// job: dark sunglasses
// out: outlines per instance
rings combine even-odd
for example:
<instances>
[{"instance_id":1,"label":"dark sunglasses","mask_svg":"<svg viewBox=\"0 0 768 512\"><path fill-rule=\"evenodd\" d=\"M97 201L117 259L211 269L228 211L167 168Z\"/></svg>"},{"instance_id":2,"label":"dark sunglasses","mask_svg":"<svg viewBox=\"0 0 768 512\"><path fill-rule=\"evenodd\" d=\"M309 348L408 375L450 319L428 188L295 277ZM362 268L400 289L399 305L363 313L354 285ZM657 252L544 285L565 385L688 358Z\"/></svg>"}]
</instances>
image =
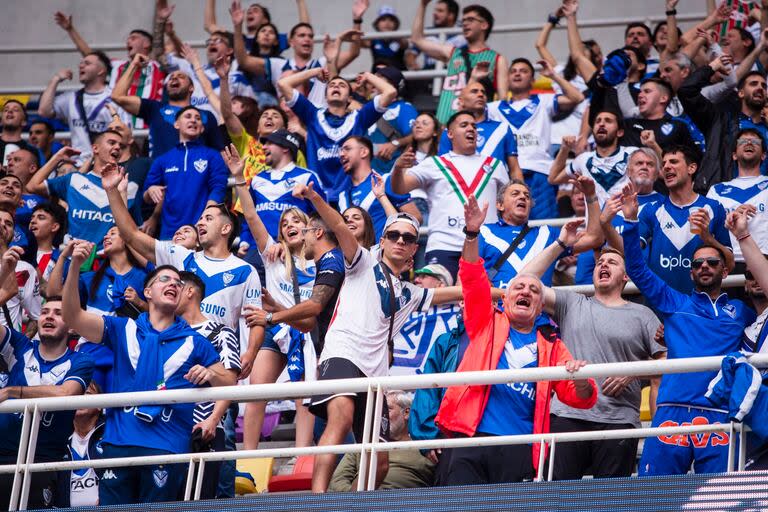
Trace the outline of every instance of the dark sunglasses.
<instances>
[{"instance_id":1,"label":"dark sunglasses","mask_svg":"<svg viewBox=\"0 0 768 512\"><path fill-rule=\"evenodd\" d=\"M709 257L707 258L698 258L694 259L691 263L691 267L694 269L700 269L705 262L711 268L715 268L721 263L721 259L716 257Z\"/></svg>"},{"instance_id":2,"label":"dark sunglasses","mask_svg":"<svg viewBox=\"0 0 768 512\"><path fill-rule=\"evenodd\" d=\"M397 231L389 230L383 235L386 239L392 242L397 242L402 237L404 244L413 244L417 242L418 236L414 234L410 233L404 233Z\"/></svg>"}]
</instances>

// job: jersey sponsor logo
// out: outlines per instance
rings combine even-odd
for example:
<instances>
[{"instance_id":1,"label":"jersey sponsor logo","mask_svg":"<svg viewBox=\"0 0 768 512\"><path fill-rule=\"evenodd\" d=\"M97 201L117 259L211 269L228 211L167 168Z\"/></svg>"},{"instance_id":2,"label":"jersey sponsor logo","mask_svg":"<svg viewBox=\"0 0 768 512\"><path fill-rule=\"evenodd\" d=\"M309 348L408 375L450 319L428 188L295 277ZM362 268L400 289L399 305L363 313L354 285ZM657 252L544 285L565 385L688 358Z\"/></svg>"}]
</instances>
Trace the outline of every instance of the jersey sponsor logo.
<instances>
[{"instance_id":1,"label":"jersey sponsor logo","mask_svg":"<svg viewBox=\"0 0 768 512\"><path fill-rule=\"evenodd\" d=\"M719 446L725 446L729 444L729 434L724 432L707 432L699 434L678 434L667 436L659 436L658 440L663 443L669 445L685 447L704 448L708 446L716 447ZM701 416L697 416L690 422L684 422L681 424L672 420L667 420L660 424L659 427L668 427L706 425L710 424L708 418ZM719 422L714 423L719 425Z\"/></svg>"},{"instance_id":2,"label":"jersey sponsor logo","mask_svg":"<svg viewBox=\"0 0 768 512\"><path fill-rule=\"evenodd\" d=\"M262 202L256 205L256 212L263 211L283 211L293 207L291 204L281 203L269 201L270 202Z\"/></svg>"},{"instance_id":3,"label":"jersey sponsor logo","mask_svg":"<svg viewBox=\"0 0 768 512\"><path fill-rule=\"evenodd\" d=\"M117 477L113 471L114 470L108 469L103 473L102 480L110 480L117 479Z\"/></svg>"},{"instance_id":4,"label":"jersey sponsor logo","mask_svg":"<svg viewBox=\"0 0 768 512\"><path fill-rule=\"evenodd\" d=\"M448 219L448 226L451 227L457 227L461 228L465 226L465 221L463 217L455 217L449 216Z\"/></svg>"},{"instance_id":5,"label":"jersey sponsor logo","mask_svg":"<svg viewBox=\"0 0 768 512\"><path fill-rule=\"evenodd\" d=\"M110 223L114 223L114 218L110 212L101 212L97 210L89 210L83 209L73 208L71 214L73 219L78 219L82 220L103 222Z\"/></svg>"},{"instance_id":6,"label":"jersey sponsor logo","mask_svg":"<svg viewBox=\"0 0 768 512\"><path fill-rule=\"evenodd\" d=\"M661 132L666 136L669 136L672 132L675 126L671 123L664 123L660 128Z\"/></svg>"},{"instance_id":7,"label":"jersey sponsor logo","mask_svg":"<svg viewBox=\"0 0 768 512\"><path fill-rule=\"evenodd\" d=\"M93 488L98 486L98 478L94 476L94 477L83 478L77 479L71 481L71 492L81 492L87 490L85 489Z\"/></svg>"},{"instance_id":8,"label":"jersey sponsor logo","mask_svg":"<svg viewBox=\"0 0 768 512\"><path fill-rule=\"evenodd\" d=\"M690 269L691 265L691 261L689 258L685 258L679 255L668 257L663 254L660 254L659 257L660 258L659 263L662 268L672 270L672 269L681 268Z\"/></svg>"},{"instance_id":9,"label":"jersey sponsor logo","mask_svg":"<svg viewBox=\"0 0 768 512\"><path fill-rule=\"evenodd\" d=\"M208 165L208 161L204 159L198 159L193 162L194 167L197 172L201 173L205 171L207 169Z\"/></svg>"},{"instance_id":10,"label":"jersey sponsor logo","mask_svg":"<svg viewBox=\"0 0 768 512\"><path fill-rule=\"evenodd\" d=\"M167 470L161 469L156 469L152 472L155 485L159 488L163 488L166 484L168 479L168 474Z\"/></svg>"},{"instance_id":11,"label":"jersey sponsor logo","mask_svg":"<svg viewBox=\"0 0 768 512\"><path fill-rule=\"evenodd\" d=\"M214 304L211 304L203 302L201 305L201 312L205 314L217 316L222 318L225 317L227 309L226 307Z\"/></svg>"},{"instance_id":12,"label":"jersey sponsor logo","mask_svg":"<svg viewBox=\"0 0 768 512\"><path fill-rule=\"evenodd\" d=\"M321 148L323 147L317 149L317 158L319 161L337 158L340 156L340 150L339 146L335 145L330 148Z\"/></svg>"},{"instance_id":13,"label":"jersey sponsor logo","mask_svg":"<svg viewBox=\"0 0 768 512\"><path fill-rule=\"evenodd\" d=\"M178 166L173 166L165 169L165 173L168 173L179 172L179 169L180 170Z\"/></svg>"}]
</instances>

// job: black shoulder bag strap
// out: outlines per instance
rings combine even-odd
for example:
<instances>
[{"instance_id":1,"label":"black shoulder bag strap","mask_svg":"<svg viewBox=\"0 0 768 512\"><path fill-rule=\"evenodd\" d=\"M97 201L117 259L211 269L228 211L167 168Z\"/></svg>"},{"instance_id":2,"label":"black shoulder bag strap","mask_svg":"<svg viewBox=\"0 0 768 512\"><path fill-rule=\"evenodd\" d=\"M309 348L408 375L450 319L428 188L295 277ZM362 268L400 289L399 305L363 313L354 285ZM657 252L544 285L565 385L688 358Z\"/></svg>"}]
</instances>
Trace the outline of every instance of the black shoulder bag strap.
<instances>
[{"instance_id":1,"label":"black shoulder bag strap","mask_svg":"<svg viewBox=\"0 0 768 512\"><path fill-rule=\"evenodd\" d=\"M88 136L91 143L94 141L96 134L91 131L88 118L85 111L84 104L84 93L85 89L81 88L75 92L75 105L79 115L83 123Z\"/></svg>"},{"instance_id":2,"label":"black shoulder bag strap","mask_svg":"<svg viewBox=\"0 0 768 512\"><path fill-rule=\"evenodd\" d=\"M389 269L381 262L380 265L385 277L389 291L389 304L391 313L390 318L387 343L389 355L389 367L391 367L394 361L394 344L393 335L394 319L396 311L395 291Z\"/></svg>"},{"instance_id":3,"label":"black shoulder bag strap","mask_svg":"<svg viewBox=\"0 0 768 512\"><path fill-rule=\"evenodd\" d=\"M293 295L295 304L297 305L301 302L300 291L300 287L297 274L295 262L292 263L291 270L291 274L293 289ZM314 346L317 356L319 357L321 348L320 345L319 328L315 322L315 327L310 332L310 338Z\"/></svg>"},{"instance_id":4,"label":"black shoulder bag strap","mask_svg":"<svg viewBox=\"0 0 768 512\"><path fill-rule=\"evenodd\" d=\"M498 273L503 264L516 249L531 229L527 223L526 223L513 241L496 262L492 268L488 273L488 278L492 281Z\"/></svg>"}]
</instances>

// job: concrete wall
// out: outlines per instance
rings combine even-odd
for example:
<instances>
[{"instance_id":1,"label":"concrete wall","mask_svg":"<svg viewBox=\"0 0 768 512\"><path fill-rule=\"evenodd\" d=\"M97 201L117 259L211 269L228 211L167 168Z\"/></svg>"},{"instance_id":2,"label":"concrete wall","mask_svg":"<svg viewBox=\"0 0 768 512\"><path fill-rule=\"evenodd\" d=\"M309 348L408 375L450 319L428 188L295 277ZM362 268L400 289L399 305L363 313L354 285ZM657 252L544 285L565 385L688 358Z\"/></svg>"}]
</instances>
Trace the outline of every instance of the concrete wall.
<instances>
[{"instance_id":1,"label":"concrete wall","mask_svg":"<svg viewBox=\"0 0 768 512\"><path fill-rule=\"evenodd\" d=\"M55 71L62 67L76 68L79 57L76 52L50 53L11 53L8 49L38 45L69 44L68 36L53 22L53 13L58 10L74 14L74 22L85 39L96 48L101 44L122 44L131 28L143 28L150 31L154 2L150 0L119 1L115 0L2 0L3 14L0 18L0 87L38 85L44 85ZM520 55L536 59L534 44L540 26L559 2L551 0L476 0L494 13L497 24L533 24L533 30L511 34L494 34L490 40L492 48L502 51L509 59ZM583 0L579 17L583 20L615 18L643 19L649 16L663 14L664 0ZM334 33L351 25L351 0L307 0L316 34ZM204 0L177 0L173 18L177 31L184 40L201 41L206 37L202 27ZM395 7L405 28L409 27L418 0L372 0L370 10L366 13L364 27L368 30L380 6L386 4ZM285 32L297 19L295 4L290 0L261 0L272 12L273 21ZM606 53L623 42L623 28L583 29L583 38L598 38ZM567 47L564 31L557 31L552 36L550 46L557 59L566 59ZM682 14L704 12L705 0L681 0L677 10ZM219 0L217 7L218 21L229 27L228 3ZM362 56L350 69L355 71L367 68L371 63L365 50ZM109 52L118 57L126 54L122 51ZM465 0L460 4L467 5L471 0Z\"/></svg>"}]
</instances>

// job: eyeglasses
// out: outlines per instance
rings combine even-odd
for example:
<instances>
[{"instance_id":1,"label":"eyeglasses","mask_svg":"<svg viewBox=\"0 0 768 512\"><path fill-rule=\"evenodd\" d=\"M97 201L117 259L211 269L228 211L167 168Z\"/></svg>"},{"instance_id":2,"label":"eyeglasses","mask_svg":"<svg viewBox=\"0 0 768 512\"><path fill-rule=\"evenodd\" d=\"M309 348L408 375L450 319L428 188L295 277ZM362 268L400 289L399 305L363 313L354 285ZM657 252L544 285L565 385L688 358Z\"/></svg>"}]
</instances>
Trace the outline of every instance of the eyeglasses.
<instances>
[{"instance_id":1,"label":"eyeglasses","mask_svg":"<svg viewBox=\"0 0 768 512\"><path fill-rule=\"evenodd\" d=\"M698 258L694 259L691 263L691 267L694 269L698 269L702 267L705 262L710 268L714 268L721 264L721 259L716 257L709 257L707 258Z\"/></svg>"},{"instance_id":2,"label":"eyeglasses","mask_svg":"<svg viewBox=\"0 0 768 512\"><path fill-rule=\"evenodd\" d=\"M155 282L159 282L165 284L171 282L171 284L179 288L183 288L185 286L185 282L180 279L173 277L169 275L161 275L151 281L148 285L150 288Z\"/></svg>"},{"instance_id":3,"label":"eyeglasses","mask_svg":"<svg viewBox=\"0 0 768 512\"><path fill-rule=\"evenodd\" d=\"M479 22L483 22L484 20L481 19L476 17L463 17L461 21L462 24L467 23Z\"/></svg>"},{"instance_id":4,"label":"eyeglasses","mask_svg":"<svg viewBox=\"0 0 768 512\"><path fill-rule=\"evenodd\" d=\"M414 234L410 233L406 233L390 230L383 234L386 239L392 242L397 242L401 237L405 244L413 244L417 242L418 236Z\"/></svg>"},{"instance_id":5,"label":"eyeglasses","mask_svg":"<svg viewBox=\"0 0 768 512\"><path fill-rule=\"evenodd\" d=\"M741 146L748 145L761 145L761 140L756 138L739 138L737 141L737 145Z\"/></svg>"},{"instance_id":6,"label":"eyeglasses","mask_svg":"<svg viewBox=\"0 0 768 512\"><path fill-rule=\"evenodd\" d=\"M224 39L220 38L210 38L205 41L206 46L213 44L218 44L220 43L225 44L226 42Z\"/></svg>"}]
</instances>

